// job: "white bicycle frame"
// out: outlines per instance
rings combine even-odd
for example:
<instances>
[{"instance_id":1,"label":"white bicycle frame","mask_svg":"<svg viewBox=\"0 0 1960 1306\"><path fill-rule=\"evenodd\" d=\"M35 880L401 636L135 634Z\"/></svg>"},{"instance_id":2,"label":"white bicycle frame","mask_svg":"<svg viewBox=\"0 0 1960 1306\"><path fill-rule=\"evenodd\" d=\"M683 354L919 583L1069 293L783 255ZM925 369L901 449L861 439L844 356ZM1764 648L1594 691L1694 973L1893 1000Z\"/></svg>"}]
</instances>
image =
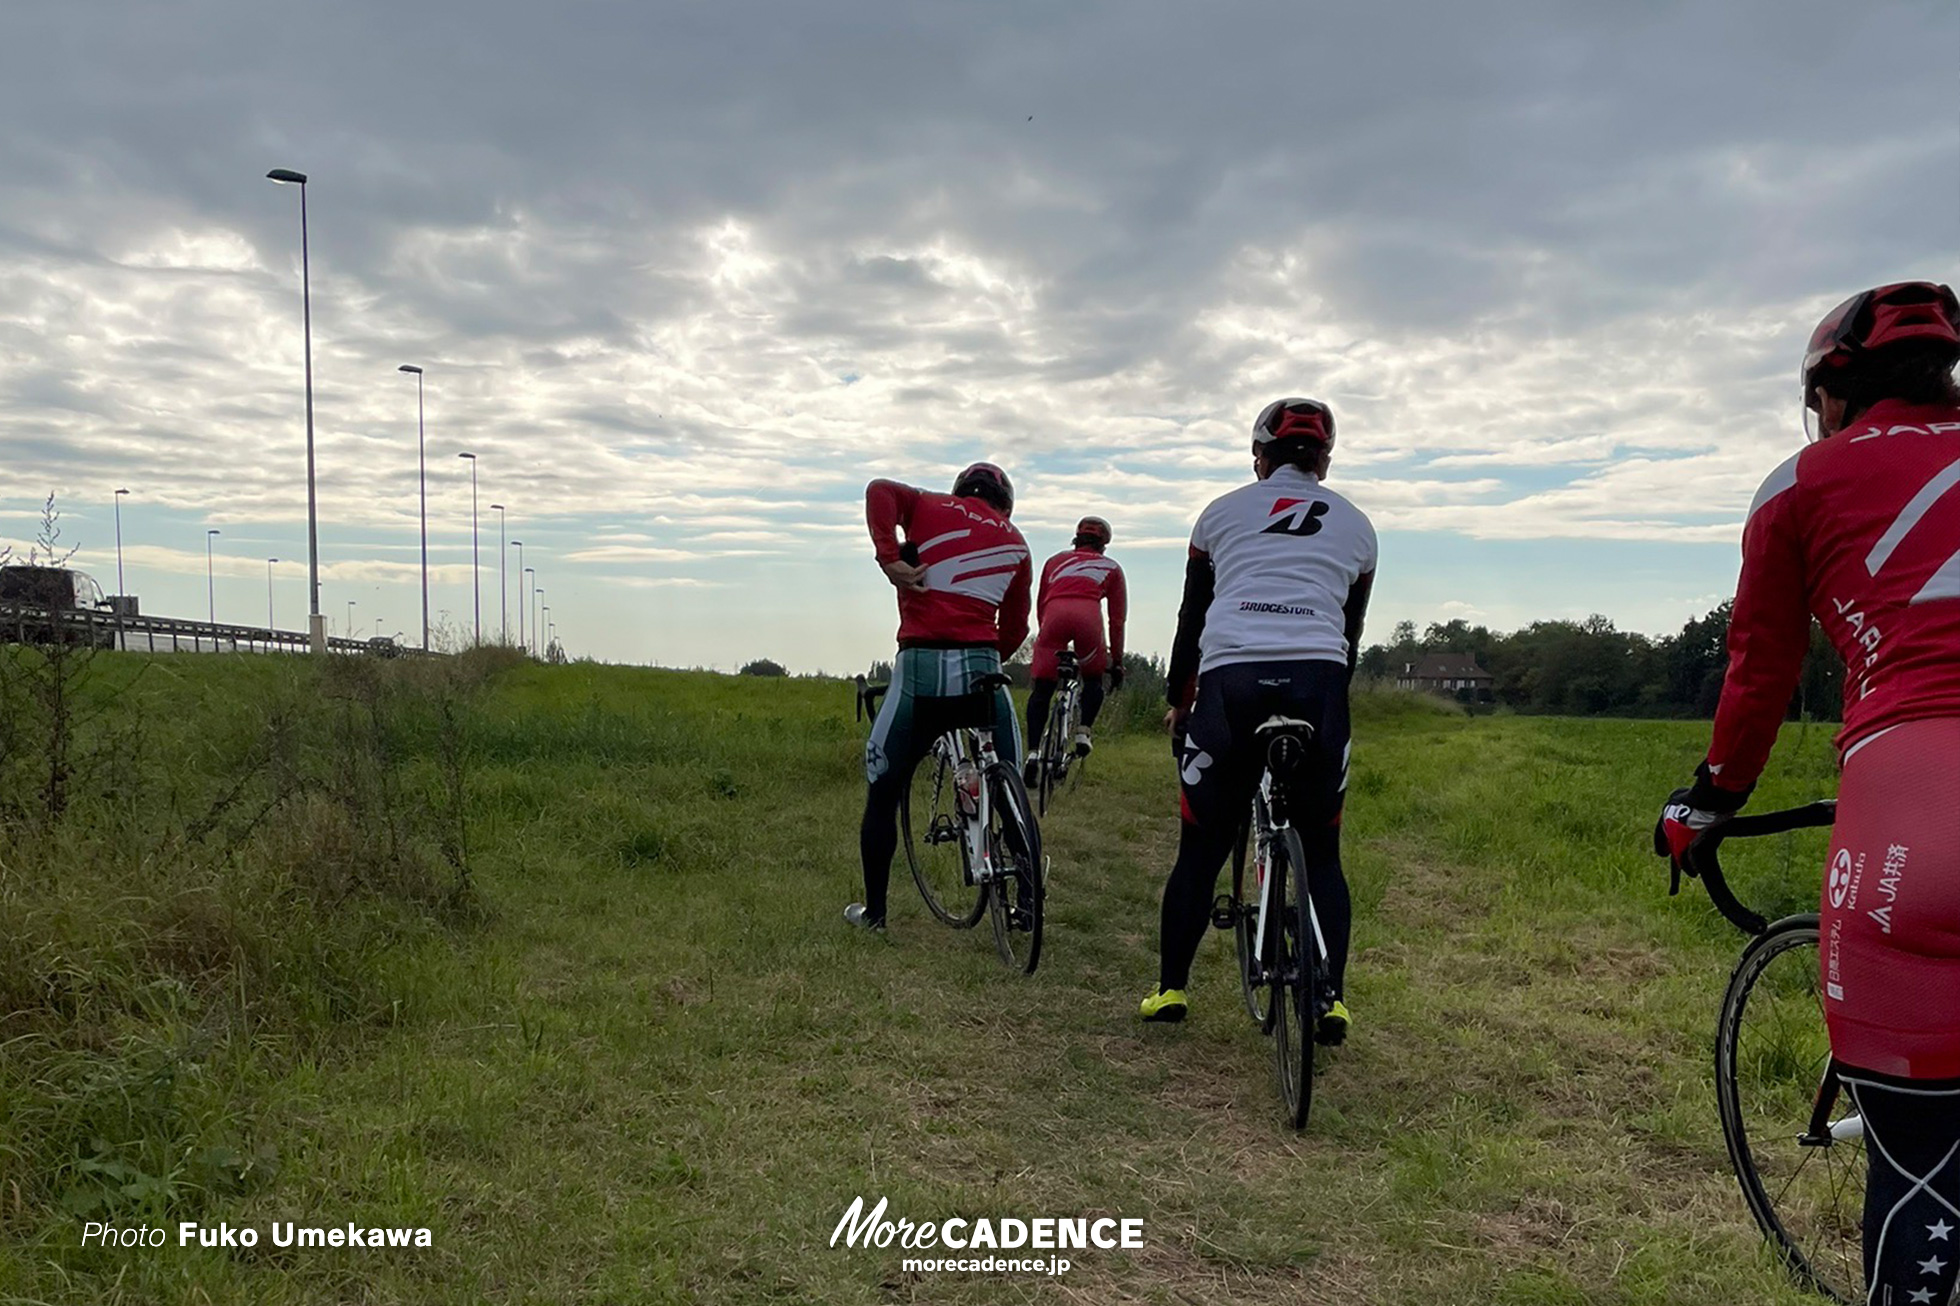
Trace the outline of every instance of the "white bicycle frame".
<instances>
[{"instance_id":1,"label":"white bicycle frame","mask_svg":"<svg viewBox=\"0 0 1960 1306\"><path fill-rule=\"evenodd\" d=\"M1266 973L1263 952L1269 908L1276 895L1268 890L1271 841L1274 835L1291 826L1290 817L1276 816L1273 801L1274 778L1269 767L1263 770L1255 803L1252 856L1259 890L1259 906L1252 954L1262 976ZM1324 961L1328 950L1310 893L1305 898L1318 956ZM1259 819L1259 812L1265 813L1265 822Z\"/></svg>"},{"instance_id":2,"label":"white bicycle frame","mask_svg":"<svg viewBox=\"0 0 1960 1306\"><path fill-rule=\"evenodd\" d=\"M1062 743L1059 757L1053 761L1057 776L1065 775L1072 765L1069 727L1071 719L1080 722L1079 709L1082 690L1082 673L1078 667L1058 691L1052 706L1049 729L1059 729ZM1031 746L1038 749L1042 747L1043 741L1035 740ZM1042 757L1043 765L1049 765L1049 759Z\"/></svg>"},{"instance_id":3,"label":"white bicycle frame","mask_svg":"<svg viewBox=\"0 0 1960 1306\"><path fill-rule=\"evenodd\" d=\"M990 820L992 796L986 779L990 769L999 759L990 731L967 727L940 735L934 746L935 754L948 765L951 778L957 790L961 768L971 765L979 776L979 792L974 813L968 817L963 806L963 794L954 794L954 810L961 829L962 864L970 884L985 885L995 878L992 853L985 834Z\"/></svg>"}]
</instances>

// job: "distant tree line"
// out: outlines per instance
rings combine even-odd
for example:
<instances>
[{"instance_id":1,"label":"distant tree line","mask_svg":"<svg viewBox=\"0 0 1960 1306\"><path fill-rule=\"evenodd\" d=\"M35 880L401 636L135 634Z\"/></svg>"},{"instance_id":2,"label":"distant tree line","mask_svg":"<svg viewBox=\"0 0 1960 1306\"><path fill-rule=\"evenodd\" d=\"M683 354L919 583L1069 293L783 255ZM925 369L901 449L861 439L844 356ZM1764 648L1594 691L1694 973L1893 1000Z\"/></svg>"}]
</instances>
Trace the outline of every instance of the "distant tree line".
<instances>
[{"instance_id":1,"label":"distant tree line","mask_svg":"<svg viewBox=\"0 0 1960 1306\"><path fill-rule=\"evenodd\" d=\"M1366 647L1358 663L1357 680L1392 686L1407 666L1433 654L1469 655L1495 679L1487 697L1480 700L1527 713L1712 718L1725 678L1731 603L1725 602L1703 616L1688 621L1678 633L1657 638L1617 629L1610 619L1597 614L1580 621L1539 621L1507 634L1461 620L1431 624L1419 634L1413 621L1395 626L1389 641ZM1799 682L1789 707L1790 718L1841 719L1844 664L1814 622ZM1163 660L1128 652L1124 660L1130 696L1160 704L1166 686ZM1024 646L1004 667L1017 686L1027 685L1030 649ZM882 660L872 663L868 677L874 684L889 681L893 664ZM1455 697L1471 703L1471 690L1458 690Z\"/></svg>"},{"instance_id":2,"label":"distant tree line","mask_svg":"<svg viewBox=\"0 0 1960 1306\"><path fill-rule=\"evenodd\" d=\"M1468 654L1494 677L1491 699L1518 711L1552 714L1711 717L1719 700L1727 663L1726 645L1732 604L1725 602L1704 616L1688 621L1678 633L1657 638L1617 629L1608 618L1596 614L1582 621L1540 621L1506 635L1459 620L1431 624L1419 635L1413 621L1396 625L1389 642L1367 647L1359 663L1359 676L1392 684L1404 667L1430 653ZM1834 721L1840 717L1844 665L1814 622L1799 685L1792 699L1790 714Z\"/></svg>"}]
</instances>

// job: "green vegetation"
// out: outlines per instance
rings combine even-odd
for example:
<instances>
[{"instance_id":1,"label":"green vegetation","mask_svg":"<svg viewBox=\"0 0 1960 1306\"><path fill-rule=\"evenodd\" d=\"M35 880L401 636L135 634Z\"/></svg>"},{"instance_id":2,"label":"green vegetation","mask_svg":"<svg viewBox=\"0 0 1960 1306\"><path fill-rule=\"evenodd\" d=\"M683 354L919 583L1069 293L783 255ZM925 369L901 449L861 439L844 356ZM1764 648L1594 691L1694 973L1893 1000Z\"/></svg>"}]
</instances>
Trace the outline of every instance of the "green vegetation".
<instances>
[{"instance_id":1,"label":"green vegetation","mask_svg":"<svg viewBox=\"0 0 1960 1306\"><path fill-rule=\"evenodd\" d=\"M838 911L855 894L861 736L847 683L574 666L345 662L330 672L279 658L126 659L104 654L80 687L76 780L60 818L16 802L0 836L0 1302L1172 1302L1515 1303L1806 1302L1764 1258L1721 1151L1708 1065L1716 1002L1740 942L1698 895L1670 902L1646 842L1656 804L1700 755L1703 728L1683 723L1468 717L1426 700L1381 694L1360 703L1347 847L1357 903L1353 1041L1328 1059L1307 1133L1282 1129L1268 1050L1240 1011L1227 939L1208 940L1184 1026L1142 1027L1133 1008L1154 977L1157 900L1177 834L1166 746L1141 698L1116 712L1080 785L1045 827L1053 863L1048 952L1031 981L1004 972L985 937L938 927L901 877L887 939L848 933ZM859 1193L909 1218L1123 1215L1145 1220L1143 1250L1078 1252L1065 1279L906 1275L899 1251L829 1249L831 1229ZM176 1249L175 1221L429 1226L431 1249ZM1737 887L1785 908L1815 896L1820 836L1736 850ZM1813 797L1833 787L1826 730L1792 726L1759 807ZM83 1218L168 1228L169 1248L80 1247Z\"/></svg>"},{"instance_id":2,"label":"green vegetation","mask_svg":"<svg viewBox=\"0 0 1960 1306\"><path fill-rule=\"evenodd\" d=\"M1656 639L1617 629L1609 619L1598 614L1581 621L1538 621L1507 635L1458 620L1432 624L1418 637L1413 621L1397 624L1388 642L1365 649L1358 672L1364 679L1393 685L1408 666L1431 654L1469 655L1495 679L1485 699L1521 711L1572 715L1713 716L1727 667L1726 646L1732 603L1726 600L1703 617L1689 620L1678 633ZM1845 665L1815 622L1789 716L1835 719L1840 715ZM1469 702L1472 691L1462 689L1459 696Z\"/></svg>"}]
</instances>

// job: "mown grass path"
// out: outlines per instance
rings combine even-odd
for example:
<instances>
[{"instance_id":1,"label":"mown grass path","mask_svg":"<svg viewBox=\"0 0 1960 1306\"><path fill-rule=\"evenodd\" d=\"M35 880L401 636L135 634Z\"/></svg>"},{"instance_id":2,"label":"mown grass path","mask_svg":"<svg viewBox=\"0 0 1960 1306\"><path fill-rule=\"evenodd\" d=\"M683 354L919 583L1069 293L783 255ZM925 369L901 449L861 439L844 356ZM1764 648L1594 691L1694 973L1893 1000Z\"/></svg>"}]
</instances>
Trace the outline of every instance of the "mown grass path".
<instances>
[{"instance_id":1,"label":"mown grass path","mask_svg":"<svg viewBox=\"0 0 1960 1306\"><path fill-rule=\"evenodd\" d=\"M422 940L386 960L394 1006L257 1093L252 1130L280 1154L278 1177L197 1214L205 1221L430 1225L436 1246L424 1251L72 1251L51 1235L20 1282L25 1299L104 1302L1573 1303L1807 1302L1763 1256L1722 1154L1708 1066L1716 1002L1740 942L1694 891L1673 902L1646 844L1656 803L1700 755L1705 725L1449 716L1396 698L1361 706L1346 839L1358 921L1350 990L1358 1032L1326 1061L1306 1134L1282 1127L1267 1045L1242 1015L1226 937L1207 940L1185 1025L1145 1028L1133 1012L1154 977L1158 897L1177 834L1169 756L1161 736L1110 737L1045 827L1053 864L1048 948L1032 980L1004 972L983 929L959 935L932 922L898 864L887 940L847 932L838 913L856 893L861 738L846 686L599 668L527 668L501 680L473 751L474 860L492 915L476 934ZM904 1274L900 1252L826 1247L844 1208L860 1193L910 1218L1124 1215L1145 1220L1144 1250L1076 1253L1066 1278ZM1743 885L1785 884L1782 906L1814 897L1820 841L1812 834L1738 857ZM1831 791L1825 730L1791 731L1762 808Z\"/></svg>"}]
</instances>

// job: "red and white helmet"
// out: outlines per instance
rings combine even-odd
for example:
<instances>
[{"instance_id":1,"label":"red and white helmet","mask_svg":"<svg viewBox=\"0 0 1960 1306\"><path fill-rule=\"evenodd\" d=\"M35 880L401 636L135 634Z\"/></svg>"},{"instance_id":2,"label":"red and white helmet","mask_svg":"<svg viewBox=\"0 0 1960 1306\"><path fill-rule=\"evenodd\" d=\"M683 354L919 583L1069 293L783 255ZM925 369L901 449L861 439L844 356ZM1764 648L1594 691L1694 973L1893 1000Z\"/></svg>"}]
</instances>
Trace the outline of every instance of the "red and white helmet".
<instances>
[{"instance_id":1,"label":"red and white helmet","mask_svg":"<svg viewBox=\"0 0 1960 1306\"><path fill-rule=\"evenodd\" d=\"M1079 521L1075 529L1075 537L1093 539L1105 548L1113 538L1112 528L1106 520L1095 516L1086 516Z\"/></svg>"},{"instance_id":2,"label":"red and white helmet","mask_svg":"<svg viewBox=\"0 0 1960 1306\"><path fill-rule=\"evenodd\" d=\"M990 504L1005 516L1011 517L1014 499L1013 487L1006 473L993 463L980 462L971 465L961 472L953 484L952 495L964 497L977 497Z\"/></svg>"},{"instance_id":3,"label":"red and white helmet","mask_svg":"<svg viewBox=\"0 0 1960 1306\"><path fill-rule=\"evenodd\" d=\"M1335 444L1335 420L1330 408L1319 401L1306 398L1286 398L1275 401L1262 410L1253 425L1253 449L1278 441L1297 438L1310 440L1330 451Z\"/></svg>"},{"instance_id":4,"label":"red and white helmet","mask_svg":"<svg viewBox=\"0 0 1960 1306\"><path fill-rule=\"evenodd\" d=\"M1825 315L1811 335L1800 372L1807 432L1814 441L1818 435L1810 420L1817 407L1817 386L1828 386L1831 374L1878 350L1907 341L1928 341L1947 345L1956 359L1960 359L1960 301L1949 286L1925 281L1887 284L1852 296Z\"/></svg>"}]
</instances>

